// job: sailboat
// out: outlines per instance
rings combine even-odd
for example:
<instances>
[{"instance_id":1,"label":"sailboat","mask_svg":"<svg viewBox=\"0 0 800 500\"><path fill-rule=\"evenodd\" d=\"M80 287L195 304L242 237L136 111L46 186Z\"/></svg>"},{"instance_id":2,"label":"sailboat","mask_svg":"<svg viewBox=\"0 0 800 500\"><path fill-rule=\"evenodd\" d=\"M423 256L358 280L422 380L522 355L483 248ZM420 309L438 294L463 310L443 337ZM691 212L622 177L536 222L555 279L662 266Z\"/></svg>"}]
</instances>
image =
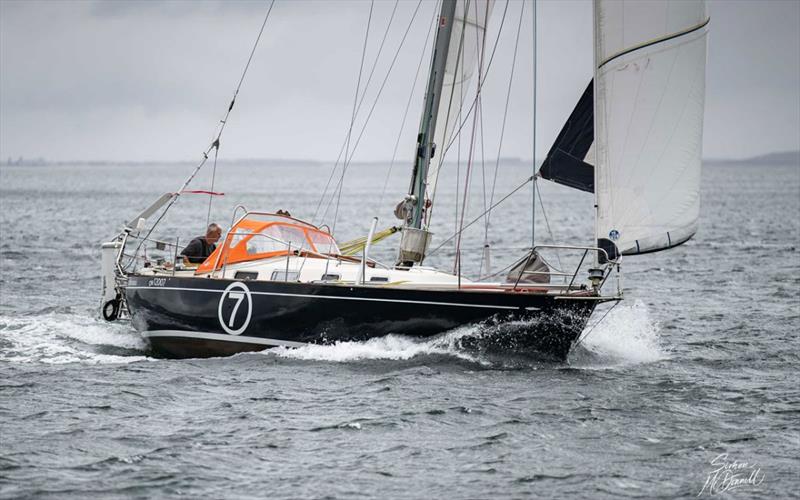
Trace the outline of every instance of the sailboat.
<instances>
[{"instance_id":1,"label":"sailboat","mask_svg":"<svg viewBox=\"0 0 800 500\"><path fill-rule=\"evenodd\" d=\"M501 281L470 280L457 265L452 272L424 265L432 238L430 222L439 171L460 119L452 111L477 71L480 88L481 52L463 48L483 43L493 3L486 0L441 0L408 193L394 211L402 221L396 262L384 265L369 254L376 238L376 218L356 254L344 251L328 228L281 213L235 209L231 224L213 253L197 266L186 266L179 257L177 244L151 239L152 230L184 192L211 152L219 149L219 136L204 154L204 159L177 192L165 194L126 225L116 237L102 245L103 316L110 320L128 317L158 356L177 358L222 356L279 346L293 347L398 334L419 338L434 336L465 324L504 325L514 330L514 349L535 352L557 360L566 360L598 304L623 299L619 276L623 256L661 251L688 241L697 231L708 16L703 2L599 0L594 1L594 75L531 183L543 179L595 194L595 245L536 245L518 259ZM572 251L582 256L574 270L554 269L543 256L544 251ZM607 283L616 281L618 287L609 294Z\"/></svg>"}]
</instances>

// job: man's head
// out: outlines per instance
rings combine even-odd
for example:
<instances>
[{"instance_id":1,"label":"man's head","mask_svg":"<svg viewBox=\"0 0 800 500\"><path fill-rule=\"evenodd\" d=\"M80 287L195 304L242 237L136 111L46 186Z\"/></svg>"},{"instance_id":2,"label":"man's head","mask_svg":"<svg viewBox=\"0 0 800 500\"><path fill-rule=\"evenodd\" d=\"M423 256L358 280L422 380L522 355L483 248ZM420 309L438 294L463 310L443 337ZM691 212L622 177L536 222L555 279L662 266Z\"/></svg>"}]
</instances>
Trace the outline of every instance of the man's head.
<instances>
[{"instance_id":1,"label":"man's head","mask_svg":"<svg viewBox=\"0 0 800 500\"><path fill-rule=\"evenodd\" d=\"M208 226L205 237L206 241L210 244L215 244L220 238L222 233L222 229L218 224L212 223Z\"/></svg>"}]
</instances>

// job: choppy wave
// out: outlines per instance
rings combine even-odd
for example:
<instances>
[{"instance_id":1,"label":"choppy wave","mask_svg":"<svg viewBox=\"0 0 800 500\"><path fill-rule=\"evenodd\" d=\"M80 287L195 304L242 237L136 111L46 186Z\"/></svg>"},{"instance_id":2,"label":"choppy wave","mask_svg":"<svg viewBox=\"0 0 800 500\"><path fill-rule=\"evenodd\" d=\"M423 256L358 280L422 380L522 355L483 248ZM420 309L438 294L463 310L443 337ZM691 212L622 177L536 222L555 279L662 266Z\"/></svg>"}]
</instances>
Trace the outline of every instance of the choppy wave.
<instances>
[{"instance_id":1,"label":"choppy wave","mask_svg":"<svg viewBox=\"0 0 800 500\"><path fill-rule=\"evenodd\" d=\"M650 363L668 359L668 353L662 344L658 324L651 316L645 304L639 300L630 305L622 303L615 307L604 317L605 311L596 311L582 335L582 341L574 348L570 359L575 366L597 367L610 366L621 364Z\"/></svg>"},{"instance_id":2,"label":"choppy wave","mask_svg":"<svg viewBox=\"0 0 800 500\"><path fill-rule=\"evenodd\" d=\"M429 339L422 340L400 335L389 335L364 341L345 341L327 345L309 345L298 348L277 348L267 353L283 358L341 363L367 360L406 360L431 356L446 356L490 367L508 366L502 356L495 352L488 356L471 348L475 343L467 340L483 340L488 337L484 328L475 325L461 327ZM657 323L652 319L646 306L638 301L630 305L620 305L603 318L604 311L598 311L593 317L583 334L585 338L570 357L570 363L578 367L610 367L622 364L651 363L668 358L668 354L662 346ZM510 358L521 353L509 349L506 354ZM511 366L519 365L512 362Z\"/></svg>"},{"instance_id":3,"label":"choppy wave","mask_svg":"<svg viewBox=\"0 0 800 500\"><path fill-rule=\"evenodd\" d=\"M4 344L0 352L0 359L16 362L35 362L57 364L81 362L94 364L107 363L128 363L147 359L142 353L146 346L144 340L131 329L130 325L122 323L111 324L90 316L72 313L52 312L46 314L31 316L12 316L0 315L0 342Z\"/></svg>"},{"instance_id":4,"label":"choppy wave","mask_svg":"<svg viewBox=\"0 0 800 500\"><path fill-rule=\"evenodd\" d=\"M420 356L443 355L478 363L484 362L480 359L459 348L459 341L474 332L475 327L461 327L428 340L421 340L401 335L389 335L362 341L344 341L326 345L309 345L298 348L282 348L273 349L270 353L280 357L305 360L315 360L331 362L351 362L363 360L407 360Z\"/></svg>"}]
</instances>

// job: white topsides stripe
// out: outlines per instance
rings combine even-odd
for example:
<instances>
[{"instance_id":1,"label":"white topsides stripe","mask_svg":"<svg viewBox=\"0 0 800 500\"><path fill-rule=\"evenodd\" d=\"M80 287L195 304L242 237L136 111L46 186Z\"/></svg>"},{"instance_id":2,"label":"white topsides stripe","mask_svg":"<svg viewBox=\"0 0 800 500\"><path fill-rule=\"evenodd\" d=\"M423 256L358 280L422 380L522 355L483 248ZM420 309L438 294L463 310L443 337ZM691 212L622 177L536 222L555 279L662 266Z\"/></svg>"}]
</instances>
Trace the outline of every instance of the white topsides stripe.
<instances>
[{"instance_id":1,"label":"white topsides stripe","mask_svg":"<svg viewBox=\"0 0 800 500\"><path fill-rule=\"evenodd\" d=\"M376 298L354 297L335 296L308 294L300 294L250 291L250 293L256 295L278 296L340 300L347 300L400 303L417 304L449 306L460 307L484 308L505 309L517 310L521 307L514 306L475 304L452 303L446 302L405 300L401 299L386 299ZM127 289L141 289L164 290L187 291L218 293L224 292L224 290L193 288L169 287L133 286L128 286Z\"/></svg>"}]
</instances>

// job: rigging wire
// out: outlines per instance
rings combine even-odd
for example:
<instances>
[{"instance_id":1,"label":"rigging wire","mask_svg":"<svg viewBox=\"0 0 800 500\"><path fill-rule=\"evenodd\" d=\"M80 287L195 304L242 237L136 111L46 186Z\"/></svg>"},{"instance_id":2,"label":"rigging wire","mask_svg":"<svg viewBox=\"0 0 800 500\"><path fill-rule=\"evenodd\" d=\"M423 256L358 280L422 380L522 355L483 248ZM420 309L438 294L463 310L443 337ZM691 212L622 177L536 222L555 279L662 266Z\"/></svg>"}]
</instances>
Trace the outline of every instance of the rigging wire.
<instances>
[{"instance_id":1,"label":"rigging wire","mask_svg":"<svg viewBox=\"0 0 800 500\"><path fill-rule=\"evenodd\" d=\"M555 240L554 235L549 222L543 201L539 187L539 183L534 181L534 186L537 192L538 198L547 229L552 243L555 244ZM564 268L560 258L560 252L555 252L556 257L560 268Z\"/></svg>"},{"instance_id":2,"label":"rigging wire","mask_svg":"<svg viewBox=\"0 0 800 500\"><path fill-rule=\"evenodd\" d=\"M374 100L372 105L353 147L353 149L348 158L346 158L343 167L341 176L321 218L322 221L325 217L338 192L340 197L340 195L343 184L344 177L360 144L366 129L393 69L412 26L423 0L419 0L418 4L402 38Z\"/></svg>"},{"instance_id":3,"label":"rigging wire","mask_svg":"<svg viewBox=\"0 0 800 500\"><path fill-rule=\"evenodd\" d=\"M454 230L458 232L459 210L459 189L460 185L462 142L459 134L457 147L455 201L454 208L455 212L454 219ZM452 85L455 89L455 81L459 73L459 66L462 62L464 58L464 42L466 27L462 27L457 54L455 69L453 73L453 81ZM458 113L455 118L458 119L461 115L463 111L464 97L464 90L463 79L460 79L459 90ZM443 165L444 155L440 155L438 165L434 179L434 189L428 198L433 199L438 185L438 178L440 170ZM444 130L446 134L452 108L453 97L455 93L451 91L446 117ZM426 213L427 227L429 227L432 220L433 204ZM469 6L469 0L466 1L465 8L465 19ZM457 249L454 255L458 255Z\"/></svg>"},{"instance_id":4,"label":"rigging wire","mask_svg":"<svg viewBox=\"0 0 800 500\"><path fill-rule=\"evenodd\" d=\"M490 197L489 202L489 206L493 203L496 190L497 181L499 170L499 163L503 144L512 87L515 71L523 16L526 2L522 2L521 5L518 26L515 38L515 43L506 97L497 153ZM484 246L488 247L489 232L491 216L491 212L487 212L485 220L484 241ZM482 260L481 266L484 264Z\"/></svg>"},{"instance_id":5,"label":"rigging wire","mask_svg":"<svg viewBox=\"0 0 800 500\"><path fill-rule=\"evenodd\" d=\"M469 151L467 159L467 168L465 176L464 195L462 202L461 214L458 235L456 245L456 260L454 268L454 272L460 277L461 273L461 261L460 254L464 220L467 207L470 183L470 177L473 164L476 136L478 125L479 111L473 115L473 121ZM479 44L476 38L476 43L481 49L479 54L478 71L478 82L482 80L482 76L485 48L485 41L486 31L484 28L483 37L483 42ZM480 108L481 94L480 96L481 86L478 85L476 91L476 99ZM485 13L484 26L486 26L488 19L488 8ZM476 3L476 21L477 19L477 1Z\"/></svg>"},{"instance_id":6,"label":"rigging wire","mask_svg":"<svg viewBox=\"0 0 800 500\"><path fill-rule=\"evenodd\" d=\"M461 33L459 37L459 45L456 54L456 62L454 68L450 94L447 111L445 115L444 131L445 135L449 125L455 92L452 91L455 87L459 73L459 69L464 57L463 48L466 26L462 23ZM444 154L440 154L434 175L433 192L427 197L432 200L435 198L435 191L438 184L438 180L439 172L443 164ZM459 105L459 112L456 118L461 115L463 104L463 78L459 78L459 90L460 94ZM460 149L459 149L457 164L456 194L458 191L458 186L460 178ZM426 227L429 227L432 218L433 206L431 205L426 214ZM466 20L466 14L469 8L470 0L467 1L464 8L464 16ZM458 216L458 199L456 199L456 214L455 219L457 222ZM427 190L429 186L427 177L425 180L425 189ZM426 175L430 176L430 169ZM428 140L433 141L433 136ZM437 116L440 110L436 110ZM460 139L459 140L459 148L460 148ZM439 105L441 108L441 101Z\"/></svg>"},{"instance_id":7,"label":"rigging wire","mask_svg":"<svg viewBox=\"0 0 800 500\"><path fill-rule=\"evenodd\" d=\"M485 213L492 210L501 204L525 186L529 182L533 182L533 176L530 176L510 192L497 202L488 208L486 212L482 213L467 224L465 225L458 231L445 240L427 255L431 256L439 250L446 244L453 240L461 232L467 229L480 220L487 214Z\"/></svg>"},{"instance_id":8,"label":"rigging wire","mask_svg":"<svg viewBox=\"0 0 800 500\"><path fill-rule=\"evenodd\" d=\"M507 0L498 30L497 36L485 70L483 80L478 82L478 86L482 88L488 77L494 58L498 44L503 28L510 0ZM440 159L443 159L446 154L455 141L460 132L467 122L476 105L476 101L473 100L467 112L464 116L457 129L454 129L444 150Z\"/></svg>"},{"instance_id":9,"label":"rigging wire","mask_svg":"<svg viewBox=\"0 0 800 500\"><path fill-rule=\"evenodd\" d=\"M362 94L355 112L358 115L367 93L371 80L376 68L395 15L399 0L396 0L395 5L390 16L388 23L368 77ZM317 216L331 183L338 168L346 147L349 135L346 135L328 179L321 195L314 213L311 219L314 220Z\"/></svg>"},{"instance_id":10,"label":"rigging wire","mask_svg":"<svg viewBox=\"0 0 800 500\"><path fill-rule=\"evenodd\" d=\"M460 195L461 163L462 143L460 134L459 133L457 142L456 175L455 200L454 208L455 212L453 222L454 220L454 231L458 233ZM463 84L460 88L459 112L456 118L460 117L463 110ZM429 225L432 218L433 204L428 211L428 215ZM431 196L435 196L435 190L438 185L438 181L434 184L434 192ZM440 157L440 166L442 163L444 157ZM438 180L438 170L435 177Z\"/></svg>"},{"instance_id":11,"label":"rigging wire","mask_svg":"<svg viewBox=\"0 0 800 500\"><path fill-rule=\"evenodd\" d=\"M483 210L485 211L487 207L487 194L486 189L487 185L486 180L485 156L484 141L484 126L482 102L479 106L480 120L480 137L481 159L482 191ZM486 263L487 270L490 270L490 251L485 238L484 243L483 252L480 261L478 276L479 278L483 271L484 260Z\"/></svg>"},{"instance_id":12,"label":"rigging wire","mask_svg":"<svg viewBox=\"0 0 800 500\"><path fill-rule=\"evenodd\" d=\"M212 201L214 197L214 192L216 171L218 155L219 148L217 147L214 151L214 159L213 163L211 185L209 190L209 194L208 209L207 214L206 227L208 227L210 223L210 217L212 205Z\"/></svg>"},{"instance_id":13,"label":"rigging wire","mask_svg":"<svg viewBox=\"0 0 800 500\"><path fill-rule=\"evenodd\" d=\"M150 236L169 210L175 203L179 199L180 195L192 181L200 170L208 160L210 152L214 149L217 153L220 145L220 139L235 103L237 97L247 74L255 53L258 46L275 3L275 0L272 0L266 13L261 26L233 95L232 99L224 116L219 125L214 139L208 147L202 154L203 158L183 184L174 194L172 198L143 238L132 255L131 259L126 266L130 265L138 254L143 244ZM216 164L216 152L215 154L215 166Z\"/></svg>"},{"instance_id":14,"label":"rigging wire","mask_svg":"<svg viewBox=\"0 0 800 500\"><path fill-rule=\"evenodd\" d=\"M500 135L491 192L489 205L491 205L494 199L499 169L499 162L503 144L511 93L516 64L522 22L522 18L524 11L525 4L523 1L520 13L520 18L516 35L515 46L512 59L512 63L508 86ZM485 236L488 240L488 233L491 215L489 212L486 218Z\"/></svg>"},{"instance_id":15,"label":"rigging wire","mask_svg":"<svg viewBox=\"0 0 800 500\"><path fill-rule=\"evenodd\" d=\"M391 27L399 4L399 0L396 0L384 33L376 55L373 61L373 63L358 104L356 110L356 114L358 114L365 99L368 90L376 69Z\"/></svg>"},{"instance_id":16,"label":"rigging wire","mask_svg":"<svg viewBox=\"0 0 800 500\"><path fill-rule=\"evenodd\" d=\"M432 201L435 197L439 172L447 153L459 136L476 104L476 100L473 100L465 116L461 110L456 118L463 117L458 127L451 132L450 137L443 138L448 141L445 148L438 147L437 150L441 150L439 160L439 168L437 168L436 179L434 182L434 190L430 197ZM505 6L491 54L485 68L483 79L478 81L477 88L481 89L487 79L497 48L500 37L502 33L510 0L507 0ZM429 210L429 219L432 218L432 212L434 207L433 204Z\"/></svg>"},{"instance_id":17,"label":"rigging wire","mask_svg":"<svg viewBox=\"0 0 800 500\"><path fill-rule=\"evenodd\" d=\"M357 149L360 144L369 122L379 101L381 95L388 81L390 75L399 56L401 50L405 42L422 3L422 0L420 0L415 10L391 62L386 74L381 84L370 109L359 133L352 151L349 156L345 158L345 162L343 166L342 174L336 188L340 194L343 187L344 177L355 155Z\"/></svg>"},{"instance_id":18,"label":"rigging wire","mask_svg":"<svg viewBox=\"0 0 800 500\"><path fill-rule=\"evenodd\" d=\"M357 109L357 105L364 63L366 54L372 17L374 6L374 0L371 1L364 42L362 50L362 54L353 106L350 124L347 135L345 151L345 160L347 159L353 127L355 120ZM332 225L332 233L334 233L338 217L341 195L341 190L339 190L335 211L334 219ZM344 176L344 170L343 168L342 179Z\"/></svg>"},{"instance_id":19,"label":"rigging wire","mask_svg":"<svg viewBox=\"0 0 800 500\"><path fill-rule=\"evenodd\" d=\"M536 136L537 114L537 68L538 64L537 51L537 39L538 35L537 24L537 9L536 0L532 0L532 32L533 54L533 79L532 83L533 103L533 114L532 118L533 122L532 141L532 167L533 177L532 200L531 231L531 248L535 248L535 225L537 181Z\"/></svg>"},{"instance_id":20,"label":"rigging wire","mask_svg":"<svg viewBox=\"0 0 800 500\"><path fill-rule=\"evenodd\" d=\"M430 29L428 30L416 72L412 82L411 92L407 101L400 127L387 174L383 186L376 211L383 205L383 201L388 185L393 167L396 160L399 145L413 98L418 81L420 72L424 61L430 36L433 30L439 9L439 2L434 7L434 14Z\"/></svg>"}]
</instances>

